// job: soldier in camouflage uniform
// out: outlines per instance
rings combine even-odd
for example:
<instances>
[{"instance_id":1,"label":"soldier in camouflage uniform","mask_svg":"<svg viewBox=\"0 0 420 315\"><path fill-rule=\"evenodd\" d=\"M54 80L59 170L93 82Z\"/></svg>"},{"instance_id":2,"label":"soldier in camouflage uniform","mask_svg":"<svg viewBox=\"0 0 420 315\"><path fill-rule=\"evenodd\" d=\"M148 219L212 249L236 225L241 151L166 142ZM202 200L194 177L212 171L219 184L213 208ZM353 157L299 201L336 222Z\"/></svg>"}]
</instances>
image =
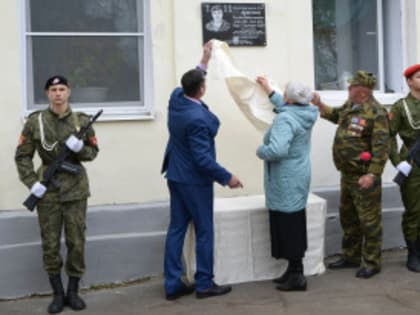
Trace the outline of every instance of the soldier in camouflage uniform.
<instances>
[{"instance_id":1,"label":"soldier in camouflage uniform","mask_svg":"<svg viewBox=\"0 0 420 315\"><path fill-rule=\"evenodd\" d=\"M407 268L414 272L420 272L420 168L414 163L407 162L408 155L408 151L420 135L420 64L416 64L406 69L404 72L410 91L406 97L399 100L393 105L389 114L390 134L391 138L390 159L394 166L407 177L400 188L403 203L405 210L402 217L402 228L408 251L407 264ZM402 140L402 146L399 153L396 138L397 133Z\"/></svg>"},{"instance_id":2,"label":"soldier in camouflage uniform","mask_svg":"<svg viewBox=\"0 0 420 315\"><path fill-rule=\"evenodd\" d=\"M343 106L337 108L329 107L322 103L318 95L315 96L314 104L319 106L322 117L338 125L333 146L333 155L335 164L341 175L340 220L343 230L343 238L342 243L343 257L327 266L332 269L359 267L355 277L364 278L369 278L379 272L381 267L382 224L381 219L381 175L388 157L389 137L387 114L385 108L374 99L372 91L376 83L376 78L371 74L364 71L357 71L349 81L349 97Z\"/></svg>"},{"instance_id":3,"label":"soldier in camouflage uniform","mask_svg":"<svg viewBox=\"0 0 420 315\"><path fill-rule=\"evenodd\" d=\"M49 276L50 281L54 294L54 298L48 309L49 313L57 313L62 311L65 303L75 310L80 310L86 307L85 303L78 295L78 284L85 270L84 255L87 199L90 194L87 173L81 162L94 160L98 152L97 144L93 128L89 129L82 140L74 136L81 127L88 124L89 118L86 114L73 112L68 103L70 89L67 80L61 76L55 76L47 80L45 88L50 104L48 108L31 114L24 126L15 155L15 159L20 179L40 200L37 205L37 209L42 241L44 267ZM65 144L73 153L69 161L81 168L81 173L77 175L62 171L57 173L52 183L46 187L41 183L45 169L57 158L61 149ZM63 226L65 233L65 241L67 249L66 271L69 277L67 294L65 295L60 275L63 261L60 255L60 239ZM36 150L42 162L36 173L34 169L33 158Z\"/></svg>"}]
</instances>

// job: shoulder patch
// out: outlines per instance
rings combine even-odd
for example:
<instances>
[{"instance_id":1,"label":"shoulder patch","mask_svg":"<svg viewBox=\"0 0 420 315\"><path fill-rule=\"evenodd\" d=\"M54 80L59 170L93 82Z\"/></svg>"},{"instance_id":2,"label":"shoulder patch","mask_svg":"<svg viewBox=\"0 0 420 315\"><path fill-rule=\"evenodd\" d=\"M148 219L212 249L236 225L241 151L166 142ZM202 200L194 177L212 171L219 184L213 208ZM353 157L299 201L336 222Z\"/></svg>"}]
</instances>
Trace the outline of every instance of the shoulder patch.
<instances>
[{"instance_id":1,"label":"shoulder patch","mask_svg":"<svg viewBox=\"0 0 420 315\"><path fill-rule=\"evenodd\" d=\"M18 141L18 146L20 146L24 144L25 142L25 136L22 134L21 134Z\"/></svg>"},{"instance_id":2,"label":"shoulder patch","mask_svg":"<svg viewBox=\"0 0 420 315\"><path fill-rule=\"evenodd\" d=\"M96 136L91 136L89 139L89 145L93 147L97 147L98 145L97 139Z\"/></svg>"}]
</instances>

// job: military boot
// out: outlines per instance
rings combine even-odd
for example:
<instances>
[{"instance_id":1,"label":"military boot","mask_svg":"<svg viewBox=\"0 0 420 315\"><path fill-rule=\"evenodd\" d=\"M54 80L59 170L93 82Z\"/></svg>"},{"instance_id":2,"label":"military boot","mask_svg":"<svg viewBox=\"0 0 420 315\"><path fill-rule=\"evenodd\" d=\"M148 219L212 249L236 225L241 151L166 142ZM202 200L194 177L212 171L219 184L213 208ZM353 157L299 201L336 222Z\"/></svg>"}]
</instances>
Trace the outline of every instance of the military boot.
<instances>
[{"instance_id":1,"label":"military boot","mask_svg":"<svg viewBox=\"0 0 420 315\"><path fill-rule=\"evenodd\" d=\"M407 261L406 265L409 270L415 272L420 272L420 260L418 255L417 246L416 242L408 241L407 242L407 248L408 252Z\"/></svg>"},{"instance_id":2,"label":"military boot","mask_svg":"<svg viewBox=\"0 0 420 315\"><path fill-rule=\"evenodd\" d=\"M69 279L67 293L67 303L72 309L77 311L82 310L86 308L86 305L82 298L78 295L79 285L80 278L70 276Z\"/></svg>"},{"instance_id":3,"label":"military boot","mask_svg":"<svg viewBox=\"0 0 420 315\"><path fill-rule=\"evenodd\" d=\"M62 282L61 277L60 275L55 275L49 277L50 284L53 290L53 299L52 301L48 307L48 313L53 314L59 313L63 310L65 302L65 297L64 290Z\"/></svg>"}]
</instances>

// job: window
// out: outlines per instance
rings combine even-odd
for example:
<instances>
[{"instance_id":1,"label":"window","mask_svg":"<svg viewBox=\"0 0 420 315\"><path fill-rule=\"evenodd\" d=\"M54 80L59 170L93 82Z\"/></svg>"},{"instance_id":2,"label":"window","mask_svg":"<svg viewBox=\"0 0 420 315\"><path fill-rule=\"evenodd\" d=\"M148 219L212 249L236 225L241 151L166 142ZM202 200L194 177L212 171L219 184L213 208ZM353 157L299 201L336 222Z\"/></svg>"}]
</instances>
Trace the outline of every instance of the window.
<instances>
[{"instance_id":1,"label":"window","mask_svg":"<svg viewBox=\"0 0 420 315\"><path fill-rule=\"evenodd\" d=\"M45 107L47 100L43 88L46 79L56 74L60 74L68 78L72 89L70 101L73 108L93 113L99 107L104 109L104 114L116 117L151 116L150 81L151 69L149 36L147 32L148 26L148 0L24 0L24 37L26 93L26 113Z\"/></svg>"},{"instance_id":2,"label":"window","mask_svg":"<svg viewBox=\"0 0 420 315\"><path fill-rule=\"evenodd\" d=\"M313 0L313 19L314 41L315 71L315 86L317 90L347 90L347 81L355 71L362 69L374 73L378 80L377 87L378 92L387 93L400 93L404 91L405 85L402 72L407 63L408 54L403 25L405 16L403 12L409 12L410 1L401 0Z\"/></svg>"}]
</instances>

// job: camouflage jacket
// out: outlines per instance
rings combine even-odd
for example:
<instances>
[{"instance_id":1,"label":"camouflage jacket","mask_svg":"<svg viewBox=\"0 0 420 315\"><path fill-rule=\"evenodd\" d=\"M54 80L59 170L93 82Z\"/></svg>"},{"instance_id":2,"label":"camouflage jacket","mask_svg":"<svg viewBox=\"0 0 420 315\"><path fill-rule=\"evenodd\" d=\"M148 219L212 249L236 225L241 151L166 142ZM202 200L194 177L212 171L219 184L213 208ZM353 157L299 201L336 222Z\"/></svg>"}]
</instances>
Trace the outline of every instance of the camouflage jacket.
<instances>
[{"instance_id":1,"label":"camouflage jacket","mask_svg":"<svg viewBox=\"0 0 420 315\"><path fill-rule=\"evenodd\" d=\"M371 173L380 176L382 173L388 157L389 139L389 134L387 114L386 109L373 98L372 100L362 104L353 104L349 101L339 108L326 107L322 114L322 117L334 123L338 124L333 146L333 156L335 164L338 170L346 174L361 175ZM361 160L360 155L363 151L371 153L371 160L366 162Z\"/></svg>"},{"instance_id":2,"label":"camouflage jacket","mask_svg":"<svg viewBox=\"0 0 420 315\"><path fill-rule=\"evenodd\" d=\"M407 97L399 100L393 105L389 114L389 124L391 141L390 148L390 160L395 167L400 162L407 159L408 155L408 150L415 141L420 135L420 130L413 129L409 122L403 103L406 102L408 110L414 123L420 123L420 100L414 98L410 92ZM400 152L398 152L398 146L396 136L398 133L403 143Z\"/></svg>"},{"instance_id":3,"label":"camouflage jacket","mask_svg":"<svg viewBox=\"0 0 420 315\"><path fill-rule=\"evenodd\" d=\"M69 109L62 118L49 109L35 112L31 114L25 124L19 140L15 155L15 160L20 179L29 189L37 181L43 180L43 174L48 165L56 159L69 136L76 133L80 127L87 125L90 117L83 113L73 112ZM83 139L85 145L80 152L76 154L72 154L68 161L81 166L82 171L78 176L64 171L59 171L54 178L54 183L50 183L47 188L47 192L42 200L55 201L70 201L84 199L90 195L88 179L85 168L81 164L82 161L90 161L94 159L98 152L97 142L93 128L90 128L86 133ZM33 159L36 150L42 162L42 163L35 173Z\"/></svg>"}]
</instances>

